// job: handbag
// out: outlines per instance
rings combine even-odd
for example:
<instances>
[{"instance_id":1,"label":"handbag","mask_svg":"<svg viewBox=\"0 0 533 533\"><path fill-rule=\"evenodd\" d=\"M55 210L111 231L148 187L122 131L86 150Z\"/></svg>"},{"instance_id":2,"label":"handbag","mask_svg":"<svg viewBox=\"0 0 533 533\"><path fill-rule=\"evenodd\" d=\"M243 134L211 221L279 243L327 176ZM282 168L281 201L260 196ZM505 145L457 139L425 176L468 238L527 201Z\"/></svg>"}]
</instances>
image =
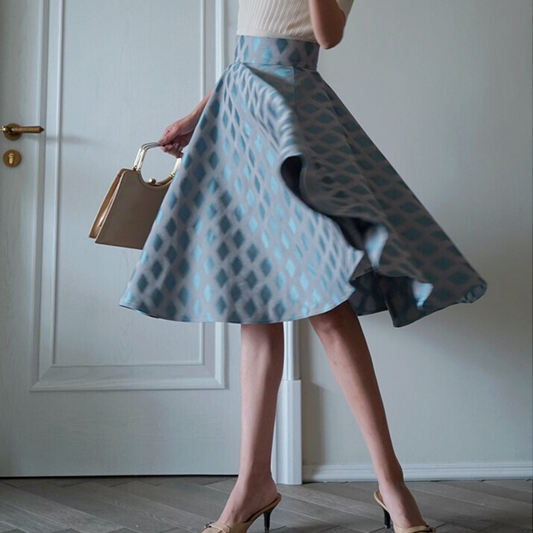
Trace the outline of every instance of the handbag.
<instances>
[{"instance_id":1,"label":"handbag","mask_svg":"<svg viewBox=\"0 0 533 533\"><path fill-rule=\"evenodd\" d=\"M176 163L170 175L161 181L152 178L148 181L143 180L141 169L147 149L160 146L156 141L141 145L132 168L121 168L111 185L100 207L90 230L89 237L95 239L94 243L137 249L142 249L145 243L165 195L181 163L181 156L177 158Z\"/></svg>"}]
</instances>

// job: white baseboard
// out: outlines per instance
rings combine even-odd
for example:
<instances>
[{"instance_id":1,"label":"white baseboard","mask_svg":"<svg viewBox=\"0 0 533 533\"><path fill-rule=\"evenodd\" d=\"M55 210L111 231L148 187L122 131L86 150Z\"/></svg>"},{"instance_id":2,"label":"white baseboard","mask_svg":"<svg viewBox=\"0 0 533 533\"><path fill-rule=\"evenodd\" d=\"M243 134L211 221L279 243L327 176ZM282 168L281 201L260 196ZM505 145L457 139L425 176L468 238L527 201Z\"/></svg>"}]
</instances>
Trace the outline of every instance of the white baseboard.
<instances>
[{"instance_id":1,"label":"white baseboard","mask_svg":"<svg viewBox=\"0 0 533 533\"><path fill-rule=\"evenodd\" d=\"M533 477L533 462L514 462L512 463L474 463L452 464L401 464L405 481L456 480L479 480L502 479L528 479ZM327 481L334 482L357 481L377 481L372 465L303 465L302 474L302 482L314 482Z\"/></svg>"}]
</instances>

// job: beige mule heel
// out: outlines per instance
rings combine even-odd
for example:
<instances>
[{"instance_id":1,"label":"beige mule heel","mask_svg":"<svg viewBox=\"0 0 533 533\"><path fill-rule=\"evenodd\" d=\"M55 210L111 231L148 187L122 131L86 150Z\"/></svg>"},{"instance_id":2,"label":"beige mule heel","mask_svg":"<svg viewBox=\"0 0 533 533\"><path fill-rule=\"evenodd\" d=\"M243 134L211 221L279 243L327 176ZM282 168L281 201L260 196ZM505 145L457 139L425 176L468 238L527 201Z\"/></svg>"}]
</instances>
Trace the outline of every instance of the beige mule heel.
<instances>
[{"instance_id":1,"label":"beige mule heel","mask_svg":"<svg viewBox=\"0 0 533 533\"><path fill-rule=\"evenodd\" d=\"M437 533L437 529L427 524L422 525L414 526L405 528L393 525L393 529L395 533ZM388 530L391 526L391 518L388 510L385 506L380 493L377 489L373 494L375 499L379 505L383 508L384 514L384 518L385 526Z\"/></svg>"},{"instance_id":2,"label":"beige mule heel","mask_svg":"<svg viewBox=\"0 0 533 533\"><path fill-rule=\"evenodd\" d=\"M255 520L262 514L264 514L264 531L269 531L270 525L270 516L274 508L278 505L282 498L281 494L278 493L276 499L272 502L252 515L247 521L227 524L217 521L207 523L202 533L245 533Z\"/></svg>"}]
</instances>

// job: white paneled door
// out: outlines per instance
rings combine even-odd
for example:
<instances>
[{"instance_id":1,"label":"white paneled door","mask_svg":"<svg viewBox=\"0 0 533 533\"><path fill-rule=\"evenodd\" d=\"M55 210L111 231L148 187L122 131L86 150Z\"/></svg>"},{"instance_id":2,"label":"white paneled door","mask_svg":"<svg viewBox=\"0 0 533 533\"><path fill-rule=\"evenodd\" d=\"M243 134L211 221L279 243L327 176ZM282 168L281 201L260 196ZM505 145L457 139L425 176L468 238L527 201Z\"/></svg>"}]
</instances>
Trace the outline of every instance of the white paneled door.
<instances>
[{"instance_id":1,"label":"white paneled door","mask_svg":"<svg viewBox=\"0 0 533 533\"><path fill-rule=\"evenodd\" d=\"M140 144L157 140L165 127L188 113L211 88L225 66L226 39L234 37L224 35L223 1L213 0L0 0L0 125L43 126L42 133L25 133L15 141L0 134L1 155L14 151L21 154L20 165L0 166L0 476L65 476L141 474L237 474L240 442L239 325L182 323L155 319L121 307L117 304L141 251L95 244L87 234L106 191L120 168L132 166ZM145 178L167 176L176 160L158 149L148 151L142 171Z\"/></svg>"}]
</instances>

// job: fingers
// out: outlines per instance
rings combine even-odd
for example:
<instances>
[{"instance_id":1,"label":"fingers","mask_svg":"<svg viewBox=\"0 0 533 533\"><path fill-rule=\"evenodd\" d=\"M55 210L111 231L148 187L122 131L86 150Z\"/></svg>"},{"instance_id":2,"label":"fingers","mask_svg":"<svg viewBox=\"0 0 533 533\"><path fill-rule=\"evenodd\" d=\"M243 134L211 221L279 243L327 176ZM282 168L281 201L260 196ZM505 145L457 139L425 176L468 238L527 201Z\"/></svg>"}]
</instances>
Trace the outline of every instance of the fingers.
<instances>
[{"instance_id":1,"label":"fingers","mask_svg":"<svg viewBox=\"0 0 533 533\"><path fill-rule=\"evenodd\" d=\"M177 128L175 127L175 123L173 123L166 128L158 141L159 144L162 145L167 144L171 141L172 141L175 136L177 132Z\"/></svg>"},{"instance_id":2,"label":"fingers","mask_svg":"<svg viewBox=\"0 0 533 533\"><path fill-rule=\"evenodd\" d=\"M163 134L158 141L159 145L163 145L167 144L170 138L171 130L167 129Z\"/></svg>"},{"instance_id":3,"label":"fingers","mask_svg":"<svg viewBox=\"0 0 533 533\"><path fill-rule=\"evenodd\" d=\"M183 133L183 119L171 124L166 128L158 141L157 141L163 151L177 157L181 157L183 147L188 144L192 132Z\"/></svg>"},{"instance_id":4,"label":"fingers","mask_svg":"<svg viewBox=\"0 0 533 533\"><path fill-rule=\"evenodd\" d=\"M176 157L181 157L183 154L182 149L183 151L183 146L181 146L179 142L175 142L173 143L168 143L164 145L161 146L161 148L164 152L172 155Z\"/></svg>"}]
</instances>

